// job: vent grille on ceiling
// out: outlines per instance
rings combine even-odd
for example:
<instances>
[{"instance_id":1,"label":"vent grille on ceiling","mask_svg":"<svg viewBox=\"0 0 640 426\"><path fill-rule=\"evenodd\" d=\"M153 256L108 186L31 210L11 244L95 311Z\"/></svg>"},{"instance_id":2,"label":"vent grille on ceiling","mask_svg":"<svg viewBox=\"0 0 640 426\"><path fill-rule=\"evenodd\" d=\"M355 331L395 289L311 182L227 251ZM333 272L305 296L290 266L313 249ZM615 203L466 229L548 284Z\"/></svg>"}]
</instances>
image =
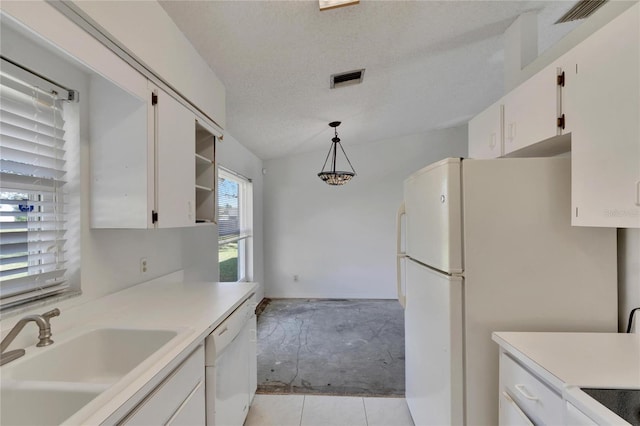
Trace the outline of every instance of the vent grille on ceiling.
<instances>
[{"instance_id":1,"label":"vent grille on ceiling","mask_svg":"<svg viewBox=\"0 0 640 426\"><path fill-rule=\"evenodd\" d=\"M556 24L568 22L582 19L586 18L590 16L598 9L609 0L579 0L576 4L559 19L554 23Z\"/></svg>"},{"instance_id":2,"label":"vent grille on ceiling","mask_svg":"<svg viewBox=\"0 0 640 426\"><path fill-rule=\"evenodd\" d=\"M365 69L358 69L360 70L355 70L331 75L330 80L330 89L361 83L364 75Z\"/></svg>"}]
</instances>

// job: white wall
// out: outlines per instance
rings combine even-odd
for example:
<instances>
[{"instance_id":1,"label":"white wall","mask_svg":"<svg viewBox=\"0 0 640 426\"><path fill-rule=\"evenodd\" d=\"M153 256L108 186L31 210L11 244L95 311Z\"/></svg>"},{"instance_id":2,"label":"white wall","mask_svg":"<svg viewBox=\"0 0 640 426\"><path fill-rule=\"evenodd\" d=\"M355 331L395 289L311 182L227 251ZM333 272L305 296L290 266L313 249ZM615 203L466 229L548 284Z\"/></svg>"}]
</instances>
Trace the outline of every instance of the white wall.
<instances>
[{"instance_id":1,"label":"white wall","mask_svg":"<svg viewBox=\"0 0 640 426\"><path fill-rule=\"evenodd\" d=\"M101 28L101 33L113 40L126 47L127 52L203 112L220 126L224 127L226 122L225 103L225 87L160 5L155 1L75 1L66 5ZM141 17L145 18L141 26Z\"/></svg>"},{"instance_id":2,"label":"white wall","mask_svg":"<svg viewBox=\"0 0 640 426\"><path fill-rule=\"evenodd\" d=\"M263 164L262 160L248 150L228 133L226 133L222 142L217 145L216 158L219 165L242 175L252 180L253 186L253 239L252 237L253 276L249 278L259 283L260 286L256 293L258 302L264 297L264 252L263 247L264 243L263 238L263 176L262 172Z\"/></svg>"},{"instance_id":3,"label":"white wall","mask_svg":"<svg viewBox=\"0 0 640 426\"><path fill-rule=\"evenodd\" d=\"M396 298L395 267L395 215L403 196L403 180L413 172L428 164L446 157L467 156L467 127L462 127L397 138L367 144L353 145L343 140L344 147L357 173L351 182L341 187L326 185L317 176L326 155L325 150L266 161L264 219L265 241L265 292L267 297L318 298Z\"/></svg>"},{"instance_id":4,"label":"white wall","mask_svg":"<svg viewBox=\"0 0 640 426\"><path fill-rule=\"evenodd\" d=\"M632 308L640 307L640 229L618 229L618 255L619 311L619 331L626 331L629 313ZM636 313L635 324L635 332L640 334L640 313Z\"/></svg>"}]
</instances>

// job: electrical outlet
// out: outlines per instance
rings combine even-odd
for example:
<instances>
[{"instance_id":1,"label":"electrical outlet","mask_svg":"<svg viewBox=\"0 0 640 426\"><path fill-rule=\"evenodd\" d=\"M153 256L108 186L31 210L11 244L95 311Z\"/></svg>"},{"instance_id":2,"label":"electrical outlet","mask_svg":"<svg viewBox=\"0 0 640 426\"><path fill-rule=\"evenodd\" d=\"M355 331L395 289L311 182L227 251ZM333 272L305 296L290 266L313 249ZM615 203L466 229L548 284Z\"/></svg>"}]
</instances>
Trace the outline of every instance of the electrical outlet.
<instances>
[{"instance_id":1,"label":"electrical outlet","mask_svg":"<svg viewBox=\"0 0 640 426\"><path fill-rule=\"evenodd\" d=\"M147 258L141 258L140 261L140 271L141 273L145 273L148 271L148 267Z\"/></svg>"},{"instance_id":2,"label":"electrical outlet","mask_svg":"<svg viewBox=\"0 0 640 426\"><path fill-rule=\"evenodd\" d=\"M293 280L294 282L298 282L299 280L299 275L295 274L297 275L293 275Z\"/></svg>"}]
</instances>

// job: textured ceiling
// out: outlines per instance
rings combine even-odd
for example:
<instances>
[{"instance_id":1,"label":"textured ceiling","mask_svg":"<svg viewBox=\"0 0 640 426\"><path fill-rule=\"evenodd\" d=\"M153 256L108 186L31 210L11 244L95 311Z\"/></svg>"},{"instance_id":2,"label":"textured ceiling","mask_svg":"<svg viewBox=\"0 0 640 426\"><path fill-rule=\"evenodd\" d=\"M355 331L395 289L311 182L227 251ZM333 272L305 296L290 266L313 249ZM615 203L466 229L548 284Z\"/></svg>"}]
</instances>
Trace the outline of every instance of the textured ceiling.
<instances>
[{"instance_id":1,"label":"textured ceiling","mask_svg":"<svg viewBox=\"0 0 640 426\"><path fill-rule=\"evenodd\" d=\"M160 1L163 7L227 87L227 131L263 160L314 150L327 149L333 132L327 123L338 120L344 122L337 130L348 153L349 146L461 124L503 95L503 33L520 13L532 10L539 11L539 46L541 51L575 27L576 23L556 25L551 24L576 2L561 1L373 1L362 0L360 4L321 12L316 1ZM330 74L366 67L363 84L329 90Z\"/></svg>"}]
</instances>

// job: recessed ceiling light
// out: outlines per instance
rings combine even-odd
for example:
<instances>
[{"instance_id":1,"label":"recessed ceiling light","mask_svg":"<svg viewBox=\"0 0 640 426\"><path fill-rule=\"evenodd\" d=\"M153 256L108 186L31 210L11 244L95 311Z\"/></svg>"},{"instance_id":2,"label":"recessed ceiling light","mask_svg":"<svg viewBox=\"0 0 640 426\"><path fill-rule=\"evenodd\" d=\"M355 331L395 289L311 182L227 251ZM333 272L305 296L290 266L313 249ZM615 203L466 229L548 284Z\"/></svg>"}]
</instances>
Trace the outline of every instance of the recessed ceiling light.
<instances>
[{"instance_id":1,"label":"recessed ceiling light","mask_svg":"<svg viewBox=\"0 0 640 426\"><path fill-rule=\"evenodd\" d=\"M319 0L319 6L320 10L326 10L345 6L354 5L359 3L359 0Z\"/></svg>"}]
</instances>

